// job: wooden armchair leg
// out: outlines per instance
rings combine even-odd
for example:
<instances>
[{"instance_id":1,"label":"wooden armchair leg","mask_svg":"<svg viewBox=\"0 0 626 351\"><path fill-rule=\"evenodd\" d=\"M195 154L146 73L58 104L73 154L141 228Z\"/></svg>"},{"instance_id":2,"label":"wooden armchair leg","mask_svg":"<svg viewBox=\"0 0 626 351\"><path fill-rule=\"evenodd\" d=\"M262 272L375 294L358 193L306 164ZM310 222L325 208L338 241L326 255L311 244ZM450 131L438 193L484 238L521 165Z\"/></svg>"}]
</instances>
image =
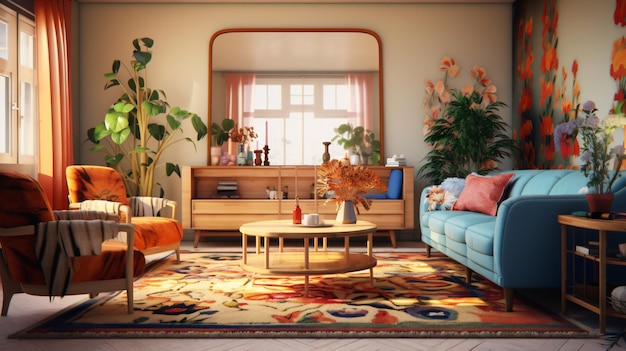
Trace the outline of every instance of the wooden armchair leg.
<instances>
[{"instance_id":1,"label":"wooden armchair leg","mask_svg":"<svg viewBox=\"0 0 626 351\"><path fill-rule=\"evenodd\" d=\"M5 317L8 313L8 308L14 294L23 292L20 285L12 279L8 272L7 267L2 256L2 252L0 249L0 282L2 286L2 308L1 315Z\"/></svg>"}]
</instances>

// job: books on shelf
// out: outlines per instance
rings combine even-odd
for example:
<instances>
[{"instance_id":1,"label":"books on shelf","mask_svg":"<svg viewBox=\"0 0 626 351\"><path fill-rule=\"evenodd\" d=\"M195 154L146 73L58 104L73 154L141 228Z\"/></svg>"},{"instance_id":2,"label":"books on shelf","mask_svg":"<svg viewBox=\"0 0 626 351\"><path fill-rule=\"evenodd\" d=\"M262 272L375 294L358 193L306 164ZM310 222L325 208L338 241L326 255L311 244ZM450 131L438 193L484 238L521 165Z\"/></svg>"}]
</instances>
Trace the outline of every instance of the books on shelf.
<instances>
[{"instance_id":1,"label":"books on shelf","mask_svg":"<svg viewBox=\"0 0 626 351\"><path fill-rule=\"evenodd\" d=\"M218 181L217 186L217 192L214 198L239 198L238 190L236 181Z\"/></svg>"},{"instance_id":2,"label":"books on shelf","mask_svg":"<svg viewBox=\"0 0 626 351\"><path fill-rule=\"evenodd\" d=\"M581 245L576 245L576 248L575 248L577 252L587 255L591 255L598 256L599 254L599 250L597 246L595 247L589 247Z\"/></svg>"},{"instance_id":3,"label":"books on shelf","mask_svg":"<svg viewBox=\"0 0 626 351\"><path fill-rule=\"evenodd\" d=\"M237 189L237 182L235 181L219 181L217 184L217 188L218 192L221 191L236 191Z\"/></svg>"},{"instance_id":4,"label":"books on shelf","mask_svg":"<svg viewBox=\"0 0 626 351\"><path fill-rule=\"evenodd\" d=\"M386 164L384 164L388 167L405 166L406 166L406 159L403 154L399 155L394 155L386 160Z\"/></svg>"}]
</instances>

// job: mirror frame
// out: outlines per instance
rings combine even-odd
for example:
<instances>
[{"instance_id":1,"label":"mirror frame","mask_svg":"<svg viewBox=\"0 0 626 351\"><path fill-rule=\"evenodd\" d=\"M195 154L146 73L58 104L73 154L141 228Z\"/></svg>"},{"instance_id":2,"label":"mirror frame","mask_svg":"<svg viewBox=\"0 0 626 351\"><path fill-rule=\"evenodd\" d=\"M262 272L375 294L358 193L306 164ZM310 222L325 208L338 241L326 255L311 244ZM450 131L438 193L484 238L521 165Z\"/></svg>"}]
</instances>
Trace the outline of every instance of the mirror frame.
<instances>
[{"instance_id":1,"label":"mirror frame","mask_svg":"<svg viewBox=\"0 0 626 351\"><path fill-rule=\"evenodd\" d=\"M254 33L263 32L281 33L279 32L292 33L308 33L312 32L331 33L335 32L340 33L361 33L370 35L377 41L378 47L378 66L379 102L379 126L380 156L379 165L384 165L384 140L383 95L383 84L382 43L378 34L368 29L354 28L231 28L217 31L210 39L209 48L208 79L208 118L207 125L210 131L212 120L212 94L213 90L212 83L213 57L213 48L214 42L219 36L230 33L243 33L250 32ZM211 146L211 138L209 138L207 150L207 165L211 164L210 148Z\"/></svg>"}]
</instances>

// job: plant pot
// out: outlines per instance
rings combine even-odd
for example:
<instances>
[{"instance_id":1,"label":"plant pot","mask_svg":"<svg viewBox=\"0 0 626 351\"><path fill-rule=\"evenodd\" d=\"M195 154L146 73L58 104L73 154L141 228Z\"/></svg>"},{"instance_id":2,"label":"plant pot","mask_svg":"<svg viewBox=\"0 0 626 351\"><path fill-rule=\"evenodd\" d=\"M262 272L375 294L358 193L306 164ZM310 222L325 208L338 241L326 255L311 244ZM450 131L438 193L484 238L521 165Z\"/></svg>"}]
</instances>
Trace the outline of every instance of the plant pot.
<instances>
[{"instance_id":1,"label":"plant pot","mask_svg":"<svg viewBox=\"0 0 626 351\"><path fill-rule=\"evenodd\" d=\"M353 165L358 165L360 162L360 155L358 154L353 154L349 156L350 164Z\"/></svg>"},{"instance_id":2,"label":"plant pot","mask_svg":"<svg viewBox=\"0 0 626 351\"><path fill-rule=\"evenodd\" d=\"M218 146L212 146L210 149L211 160L211 164L212 166L216 166L220 164L223 151L222 147Z\"/></svg>"},{"instance_id":3,"label":"plant pot","mask_svg":"<svg viewBox=\"0 0 626 351\"><path fill-rule=\"evenodd\" d=\"M344 200L340 205L336 218L336 223L341 224L356 224L357 221L355 208L352 200Z\"/></svg>"},{"instance_id":4,"label":"plant pot","mask_svg":"<svg viewBox=\"0 0 626 351\"><path fill-rule=\"evenodd\" d=\"M611 206L614 198L614 194L610 193L608 194L586 194L586 197L589 208L589 212L594 212L607 213L611 212Z\"/></svg>"}]
</instances>

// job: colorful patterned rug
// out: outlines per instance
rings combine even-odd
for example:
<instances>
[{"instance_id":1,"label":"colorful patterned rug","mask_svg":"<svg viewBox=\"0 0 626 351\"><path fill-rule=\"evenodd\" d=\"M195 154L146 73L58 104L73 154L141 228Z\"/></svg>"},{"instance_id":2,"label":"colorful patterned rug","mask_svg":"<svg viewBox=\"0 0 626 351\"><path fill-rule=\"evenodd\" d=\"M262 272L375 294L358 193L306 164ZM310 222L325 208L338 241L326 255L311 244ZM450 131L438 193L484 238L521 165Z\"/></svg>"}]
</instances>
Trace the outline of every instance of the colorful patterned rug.
<instances>
[{"instance_id":1,"label":"colorful patterned rug","mask_svg":"<svg viewBox=\"0 0 626 351\"><path fill-rule=\"evenodd\" d=\"M304 297L304 278L300 276L266 276L250 274L240 267L240 254L185 253L177 264L172 256L158 264L135 283L135 311L133 315L126 314L126 293L104 294L71 307L34 326L10 336L14 338L55 338L248 337L446 337L592 337L589 332L559 316L517 296L514 301L514 312L504 312L504 297L501 289L485 280L473 281L471 285L465 283L463 267L448 258L428 258L420 253L401 254L395 253L375 254L379 263L374 269L374 286L370 286L369 271L310 277L310 297Z\"/></svg>"}]
</instances>

